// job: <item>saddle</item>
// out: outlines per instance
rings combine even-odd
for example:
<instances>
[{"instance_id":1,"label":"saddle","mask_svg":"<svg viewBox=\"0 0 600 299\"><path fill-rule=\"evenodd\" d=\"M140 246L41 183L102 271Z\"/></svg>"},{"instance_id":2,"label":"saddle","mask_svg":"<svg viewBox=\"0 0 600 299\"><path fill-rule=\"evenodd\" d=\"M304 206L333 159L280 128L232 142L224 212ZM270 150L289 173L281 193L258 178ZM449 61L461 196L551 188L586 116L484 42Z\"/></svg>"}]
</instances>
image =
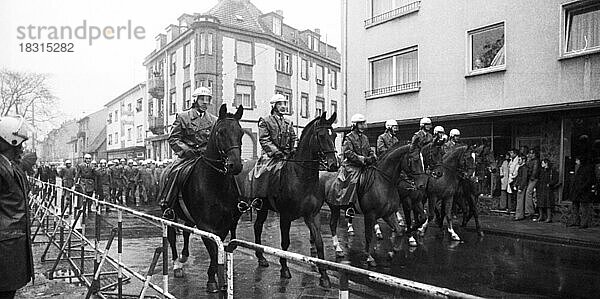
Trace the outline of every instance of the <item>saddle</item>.
<instances>
[{"instance_id":1,"label":"saddle","mask_svg":"<svg viewBox=\"0 0 600 299\"><path fill-rule=\"evenodd\" d=\"M162 198L161 203L165 203L166 206L171 207L178 197L182 186L186 184L194 167L203 157L196 157L191 159L179 159L165 169L160 181L160 187L159 198Z\"/></svg>"},{"instance_id":2,"label":"saddle","mask_svg":"<svg viewBox=\"0 0 600 299\"><path fill-rule=\"evenodd\" d=\"M331 190L329 190L327 198L332 200L331 204L339 206L346 206L352 203L356 203L358 199L358 196L364 194L367 188L372 185L374 177L372 171L367 171L362 168L347 165L339 169L335 181L332 185ZM360 205L355 205L358 210ZM332 192L334 196L330 196Z\"/></svg>"},{"instance_id":3,"label":"saddle","mask_svg":"<svg viewBox=\"0 0 600 299\"><path fill-rule=\"evenodd\" d=\"M282 191L282 176L281 171L284 165L284 161L272 159L266 155L262 155L255 163L249 162L244 163L244 169L250 169L247 173L247 175L237 176L236 178L242 197L250 199L261 198L269 200L271 207L275 209L274 199L281 197L279 195Z\"/></svg>"}]
</instances>

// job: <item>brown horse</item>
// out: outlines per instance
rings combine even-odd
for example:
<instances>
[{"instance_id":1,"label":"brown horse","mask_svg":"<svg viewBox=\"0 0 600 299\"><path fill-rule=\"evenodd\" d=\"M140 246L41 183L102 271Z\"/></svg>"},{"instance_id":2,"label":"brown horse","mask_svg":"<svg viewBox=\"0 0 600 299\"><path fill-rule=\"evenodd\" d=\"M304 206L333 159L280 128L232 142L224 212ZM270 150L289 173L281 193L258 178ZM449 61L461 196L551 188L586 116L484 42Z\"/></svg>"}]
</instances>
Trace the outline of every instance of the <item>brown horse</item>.
<instances>
[{"instance_id":1,"label":"brown horse","mask_svg":"<svg viewBox=\"0 0 600 299\"><path fill-rule=\"evenodd\" d=\"M408 170L408 157L410 146L406 145L402 146L398 145L393 147L374 165L367 167L359 180L358 204L364 217L365 233L365 250L367 254L367 262L369 266L377 266L372 254L374 249L371 245L374 235L373 228L377 219L381 218L392 228L394 249L397 249L398 239L403 230L395 216L395 212L399 210L400 202L408 198L400 198L398 189L410 188L411 184L406 184L401 174L401 170ZM337 176L335 173L321 173L319 187L321 195L325 197L331 212L330 226L337 254L342 251L337 240L337 227L341 206L337 202L337 190L334 190L333 186ZM424 188L426 180L424 176L418 176L416 181L417 189ZM402 195L407 196L406 190Z\"/></svg>"},{"instance_id":2,"label":"brown horse","mask_svg":"<svg viewBox=\"0 0 600 299\"><path fill-rule=\"evenodd\" d=\"M190 215L186 213L178 201L174 207L174 211L179 219L185 219L187 225L192 226L192 221L198 229L216 234L224 240L230 230L234 229L241 215L238 208L239 194L233 175L238 174L242 170L241 149L241 143L243 131L239 123L243 113L243 106L239 106L235 114L227 113L226 105L224 104L220 107L218 119L211 132L204 155L195 165L187 181L181 188L181 197ZM208 280L206 290L210 292L218 292L219 290L215 277L217 270L217 246L212 240L202 237L203 241L211 259L208 271ZM174 228L169 228L169 242L173 251L173 259L177 261L177 253L175 245L175 232ZM189 240L189 233L184 233L184 249L182 256L187 257ZM162 175L168 175L166 171Z\"/></svg>"},{"instance_id":3,"label":"brown horse","mask_svg":"<svg viewBox=\"0 0 600 299\"><path fill-rule=\"evenodd\" d=\"M474 162L466 147L468 146L460 146L444 154L440 162L431 159L434 155L431 153L436 150L433 143L429 143L421 150L424 162L428 167L430 174L427 184L426 191L428 199L428 222L432 222L437 215L437 222L441 229L443 225L443 220L446 219L447 225L447 229L451 236L452 240L459 241L460 237L456 233L453 228L452 217L452 211L456 194L463 179L462 174L463 169L472 168Z\"/></svg>"},{"instance_id":4,"label":"brown horse","mask_svg":"<svg viewBox=\"0 0 600 299\"><path fill-rule=\"evenodd\" d=\"M318 258L324 259L324 249L318 220L318 216L323 203L323 197L318 196L316 188L318 181L319 166L324 156L329 171L335 171L338 167L338 162L335 153L335 147L332 137L332 124L336 118L335 112L328 120L325 113L312 121L304 128L298 143L296 154L292 158L285 160L281 172L281 183L277 186L270 186L271 190L276 188L278 192L272 192L257 213L257 218L254 224L255 243L261 244L262 228L270 209L280 214L281 248L287 250L290 244L289 232L292 221L302 217L310 232L311 239L315 241ZM253 160L244 163L244 169L241 174L236 177L240 182L240 186L247 186L247 178L257 161ZM291 275L285 258L280 258L281 267L280 274L281 278L290 279ZM325 269L320 268L320 285L324 287L330 287L330 280ZM257 251L256 255L258 259L259 266L265 267L269 265L262 252Z\"/></svg>"}]
</instances>

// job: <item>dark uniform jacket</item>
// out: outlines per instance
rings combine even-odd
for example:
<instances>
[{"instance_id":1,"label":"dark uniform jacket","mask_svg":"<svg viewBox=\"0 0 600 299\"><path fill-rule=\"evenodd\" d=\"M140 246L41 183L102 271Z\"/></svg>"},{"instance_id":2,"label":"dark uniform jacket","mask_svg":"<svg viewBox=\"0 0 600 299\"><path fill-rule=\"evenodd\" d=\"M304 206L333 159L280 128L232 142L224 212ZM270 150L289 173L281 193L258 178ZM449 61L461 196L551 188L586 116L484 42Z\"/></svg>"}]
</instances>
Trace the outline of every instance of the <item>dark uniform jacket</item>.
<instances>
[{"instance_id":1,"label":"dark uniform jacket","mask_svg":"<svg viewBox=\"0 0 600 299\"><path fill-rule=\"evenodd\" d=\"M62 186L68 188L69 188L73 187L76 174L76 168L72 167L68 167L62 168L59 172L59 176L62 180Z\"/></svg>"},{"instance_id":2,"label":"dark uniform jacket","mask_svg":"<svg viewBox=\"0 0 600 299\"><path fill-rule=\"evenodd\" d=\"M536 192L537 206L541 208L545 208L554 206L555 202L555 196L554 192L559 185L559 176L556 170L549 166L548 168L540 168L539 176L539 180L536 186Z\"/></svg>"},{"instance_id":3,"label":"dark uniform jacket","mask_svg":"<svg viewBox=\"0 0 600 299\"><path fill-rule=\"evenodd\" d=\"M260 118L258 123L259 131L259 141L264 153L271 157L277 153L280 152L286 155L292 150L296 140L296 135L294 130L292 121L289 120L282 116L272 115L264 118Z\"/></svg>"},{"instance_id":4,"label":"dark uniform jacket","mask_svg":"<svg viewBox=\"0 0 600 299\"><path fill-rule=\"evenodd\" d=\"M4 156L0 154L0 291L10 291L18 289L27 284L33 277L33 262L31 248L30 237L29 214L27 202L27 195L29 187L27 183L24 171L18 166L11 162Z\"/></svg>"},{"instance_id":5,"label":"dark uniform jacket","mask_svg":"<svg viewBox=\"0 0 600 299\"><path fill-rule=\"evenodd\" d=\"M54 184L56 183L56 178L58 175L56 168L52 167L49 169L48 176L48 182Z\"/></svg>"},{"instance_id":6,"label":"dark uniform jacket","mask_svg":"<svg viewBox=\"0 0 600 299\"><path fill-rule=\"evenodd\" d=\"M377 143L377 156L381 156L387 152L392 146L399 142L398 138L390 132L388 131L387 131L382 134L378 136Z\"/></svg>"},{"instance_id":7,"label":"dark uniform jacket","mask_svg":"<svg viewBox=\"0 0 600 299\"><path fill-rule=\"evenodd\" d=\"M49 167L45 166L40 166L38 169L38 178L43 182L47 182L49 177L49 173L50 171Z\"/></svg>"},{"instance_id":8,"label":"dark uniform jacket","mask_svg":"<svg viewBox=\"0 0 600 299\"><path fill-rule=\"evenodd\" d=\"M356 130L352 130L345 138L342 147L342 151L344 156L344 160L343 164L346 166L351 166L362 167L366 165L365 161L366 158L375 157L373 150L370 147L368 137L364 134L360 133Z\"/></svg>"},{"instance_id":9,"label":"dark uniform jacket","mask_svg":"<svg viewBox=\"0 0 600 299\"><path fill-rule=\"evenodd\" d=\"M124 167L120 164L115 166L114 167L111 173L112 179L114 183L118 185L122 185L124 182L124 175L123 177Z\"/></svg>"},{"instance_id":10,"label":"dark uniform jacket","mask_svg":"<svg viewBox=\"0 0 600 299\"><path fill-rule=\"evenodd\" d=\"M433 135L430 133L424 130L418 130L413 136L411 141L411 145L410 149L411 157L414 160L418 160L420 157L420 152L423 147L427 144L433 141Z\"/></svg>"},{"instance_id":11,"label":"dark uniform jacket","mask_svg":"<svg viewBox=\"0 0 600 299\"><path fill-rule=\"evenodd\" d=\"M141 167L139 171L140 180L144 185L149 186L153 183L153 170L149 168L145 167Z\"/></svg>"},{"instance_id":12,"label":"dark uniform jacket","mask_svg":"<svg viewBox=\"0 0 600 299\"><path fill-rule=\"evenodd\" d=\"M81 163L77 165L76 174L76 181L80 178L80 183L84 191L88 193L93 192L95 187L95 170L91 164Z\"/></svg>"},{"instance_id":13,"label":"dark uniform jacket","mask_svg":"<svg viewBox=\"0 0 600 299\"><path fill-rule=\"evenodd\" d=\"M106 186L110 186L111 182L111 171L110 169L105 167L106 168L99 167L99 168L95 170L95 175L96 183L98 187Z\"/></svg>"},{"instance_id":14,"label":"dark uniform jacket","mask_svg":"<svg viewBox=\"0 0 600 299\"><path fill-rule=\"evenodd\" d=\"M126 166L123 171L123 176L125 177L128 182L137 182L139 179L139 170L137 167L133 166Z\"/></svg>"},{"instance_id":15,"label":"dark uniform jacket","mask_svg":"<svg viewBox=\"0 0 600 299\"><path fill-rule=\"evenodd\" d=\"M188 158L204 154L211 131L217 120L217 117L205 111L202 117L197 109L190 109L188 110L177 114L175 122L173 124L168 141L171 147L178 157L183 158Z\"/></svg>"}]
</instances>

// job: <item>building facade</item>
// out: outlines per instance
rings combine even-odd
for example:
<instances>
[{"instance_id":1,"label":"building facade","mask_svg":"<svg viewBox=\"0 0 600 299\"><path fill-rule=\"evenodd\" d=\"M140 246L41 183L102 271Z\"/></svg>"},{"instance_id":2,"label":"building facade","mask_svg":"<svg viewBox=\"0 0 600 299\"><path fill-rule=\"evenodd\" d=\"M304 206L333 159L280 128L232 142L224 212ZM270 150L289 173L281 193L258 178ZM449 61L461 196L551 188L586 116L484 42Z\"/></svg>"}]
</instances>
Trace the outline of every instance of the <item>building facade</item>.
<instances>
[{"instance_id":1,"label":"building facade","mask_svg":"<svg viewBox=\"0 0 600 299\"><path fill-rule=\"evenodd\" d=\"M148 118L147 103L147 94L146 83L141 83L134 86L109 102L105 105L107 113L106 122L106 129L107 151L109 159L144 159L147 157L146 152L145 140L147 136L147 122Z\"/></svg>"},{"instance_id":2,"label":"building facade","mask_svg":"<svg viewBox=\"0 0 600 299\"><path fill-rule=\"evenodd\" d=\"M43 162L64 162L65 160L74 158L74 153L72 147L69 143L77 134L79 130L79 126L76 120L70 120L70 121L63 122L59 128L51 130L43 141L37 146L41 151L40 160Z\"/></svg>"},{"instance_id":3,"label":"building facade","mask_svg":"<svg viewBox=\"0 0 600 299\"><path fill-rule=\"evenodd\" d=\"M107 112L107 109L102 109L84 117L77 121L78 129L75 136L72 136L70 141L67 143L71 145L71 149L73 163L82 162L84 154L88 154L92 155L92 159L98 161L98 160L107 158L106 137L106 128L105 124Z\"/></svg>"},{"instance_id":4,"label":"building facade","mask_svg":"<svg viewBox=\"0 0 600 299\"><path fill-rule=\"evenodd\" d=\"M505 0L485 1L344 0L342 4L343 26L342 84L348 109L345 119L357 112L365 113L370 125L369 133L372 140L383 131L383 123L388 119L397 119L401 127L401 139L407 141L418 128L418 120L424 116L432 117L435 125L460 129L464 140L470 143L489 142L495 154L505 154L509 148L527 147L538 149L542 158L549 158L559 170L563 186L567 185L575 156L586 154L598 158L600 147L600 8L598 1L574 1L570 0L528 1Z\"/></svg>"},{"instance_id":5,"label":"building facade","mask_svg":"<svg viewBox=\"0 0 600 299\"><path fill-rule=\"evenodd\" d=\"M258 119L270 113L269 99L276 93L283 94L288 100L288 116L297 127L298 133L313 118L323 112L331 113L343 110L340 104L341 90L339 86L340 54L334 47L325 43L318 29L300 31L284 23L283 11L263 13L248 0L223 0L204 14L183 14L178 20L178 25L172 24L166 28L166 34L159 34L156 38L156 49L146 57L144 64L148 71L148 94L149 135L147 143L149 157L156 159L174 158L167 141L169 131L177 113L190 108L192 104L191 94L196 87L205 86L213 91L213 102L209 112L216 114L221 104L227 104L229 111L242 104L245 110L241 123L246 132L243 138L242 156L247 159L257 157L261 152L257 137L258 129Z\"/></svg>"}]
</instances>

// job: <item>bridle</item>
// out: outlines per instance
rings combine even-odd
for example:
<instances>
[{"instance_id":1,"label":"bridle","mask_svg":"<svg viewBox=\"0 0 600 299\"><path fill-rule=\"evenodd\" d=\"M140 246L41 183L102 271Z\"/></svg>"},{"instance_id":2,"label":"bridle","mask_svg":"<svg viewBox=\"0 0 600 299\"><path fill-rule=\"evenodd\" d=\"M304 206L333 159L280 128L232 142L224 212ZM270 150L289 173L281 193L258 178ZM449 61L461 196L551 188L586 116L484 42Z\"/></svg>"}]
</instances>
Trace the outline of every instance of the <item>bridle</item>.
<instances>
[{"instance_id":1,"label":"bridle","mask_svg":"<svg viewBox=\"0 0 600 299\"><path fill-rule=\"evenodd\" d=\"M318 138L320 130L329 130L330 126L321 125L316 123L313 129L314 131L309 141L309 145L312 145L315 138L319 148L317 152L318 159L304 160L288 159L284 159L284 161L296 163L300 163L301 167L306 167L312 169L316 169L313 167L303 166L304 163L319 163L319 165L315 168L318 169L320 165L327 166L323 161L326 159L322 159L328 154L334 153L333 154L337 153L337 150L334 149L330 150L322 150L327 147L322 143L322 139Z\"/></svg>"},{"instance_id":2,"label":"bridle","mask_svg":"<svg viewBox=\"0 0 600 299\"><path fill-rule=\"evenodd\" d=\"M205 155L201 156L201 158L204 162L206 164L214 170L218 172L223 175L227 174L229 170L227 166L228 158L228 153L235 149L240 149L242 145L233 145L223 149L219 146L218 142L215 142L215 146L220 158L216 159L210 158ZM226 117L228 118L221 119L217 121L214 127L216 128L222 121L229 120L237 121L237 119L230 117ZM215 136L219 133L215 133L214 136ZM216 138L211 135L211 138Z\"/></svg>"}]
</instances>

